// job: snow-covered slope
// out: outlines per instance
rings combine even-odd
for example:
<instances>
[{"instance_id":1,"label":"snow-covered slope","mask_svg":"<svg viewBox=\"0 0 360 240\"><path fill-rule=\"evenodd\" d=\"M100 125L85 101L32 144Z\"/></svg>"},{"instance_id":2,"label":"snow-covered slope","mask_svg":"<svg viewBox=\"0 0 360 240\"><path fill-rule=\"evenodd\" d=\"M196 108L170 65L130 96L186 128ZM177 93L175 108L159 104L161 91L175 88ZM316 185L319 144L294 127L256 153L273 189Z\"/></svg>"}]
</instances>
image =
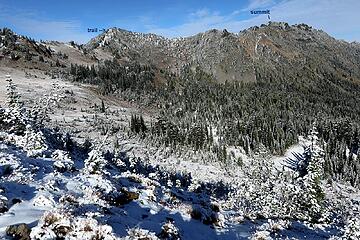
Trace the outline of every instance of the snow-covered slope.
<instances>
[{"instance_id":1,"label":"snow-covered slope","mask_svg":"<svg viewBox=\"0 0 360 240\"><path fill-rule=\"evenodd\" d=\"M238 239L348 239L357 239L360 228L358 223L360 194L357 189L335 182L322 182L318 180L321 174L322 152L317 143L315 128L311 136L301 140L302 147L294 146L282 157L274 157L264 154L245 156L240 149L230 148L236 156L242 156L243 162L220 163L213 160L211 153L185 149L180 153L164 147L156 147L143 140L120 131L116 137L118 141L115 148L108 140L109 136L93 135L92 144L75 141L73 136L64 134L58 129L52 127L59 117L56 109L20 105L17 90L8 76L9 82L6 101L0 111L0 237L9 239L13 236L26 235L26 239ZM61 91L45 96L46 102L55 103L65 94ZM54 122L46 127L38 121L49 114ZM292 167L280 167L289 163ZM307 174L301 174L304 166ZM85 127L77 126L82 132ZM295 155L300 157L288 160ZM309 151L312 157L307 159Z\"/></svg>"}]
</instances>

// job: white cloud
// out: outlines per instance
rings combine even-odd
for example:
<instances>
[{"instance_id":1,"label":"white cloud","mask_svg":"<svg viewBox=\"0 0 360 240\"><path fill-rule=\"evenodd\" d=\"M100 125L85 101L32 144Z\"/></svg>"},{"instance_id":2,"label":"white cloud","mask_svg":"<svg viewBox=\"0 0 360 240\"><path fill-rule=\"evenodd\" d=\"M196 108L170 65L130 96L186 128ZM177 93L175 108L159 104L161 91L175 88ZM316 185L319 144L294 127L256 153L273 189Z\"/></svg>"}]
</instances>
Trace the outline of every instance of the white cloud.
<instances>
[{"instance_id":1,"label":"white cloud","mask_svg":"<svg viewBox=\"0 0 360 240\"><path fill-rule=\"evenodd\" d=\"M274 5L270 8L272 21L283 21L292 24L301 23L305 23L327 32L332 36L350 41L356 40L360 41L360 31L357 26L360 22L360 14L358 14L357 9L360 9L360 1L356 0L336 1L338 0L284 0L276 4L271 0L255 0L250 2L247 8L253 8ZM206 9L202 9L189 15L192 15L185 23L166 28L153 27L148 29L148 32L156 33L165 36L169 37L188 36L214 28L222 29L225 28L230 31L234 32L238 32L244 29L255 25L259 25L268 21L267 16L263 15L253 16L246 15L243 8L241 12L237 11L227 15L222 15L217 12L212 12ZM239 16L246 19L238 20Z\"/></svg>"},{"instance_id":2,"label":"white cloud","mask_svg":"<svg viewBox=\"0 0 360 240\"><path fill-rule=\"evenodd\" d=\"M274 0L250 0L248 6L243 9L242 10L242 11L246 11L260 8L267 7L274 4L275 3Z\"/></svg>"},{"instance_id":3,"label":"white cloud","mask_svg":"<svg viewBox=\"0 0 360 240\"><path fill-rule=\"evenodd\" d=\"M19 11L15 12L12 12L7 9L2 9L0 12L0 17L2 18L2 22L11 26L15 26L15 30L22 34L26 34L30 37L35 36L44 40L55 40L67 42L73 40L80 43L84 43L88 41L90 37L86 30L82 28L81 23L78 21L73 20L65 21L55 21L44 19L39 19L35 13L29 12L24 13Z\"/></svg>"},{"instance_id":4,"label":"white cloud","mask_svg":"<svg viewBox=\"0 0 360 240\"><path fill-rule=\"evenodd\" d=\"M356 40L360 41L360 33L358 27L360 20L360 16L358 12L360 8L360 1L356 0L346 0L342 1L332 0L306 0L298 1L292 0L290 1L286 1L278 5L272 10L271 14L274 21L285 21L291 23L291 24L303 22L322 30L337 38L342 38L349 41Z\"/></svg>"},{"instance_id":5,"label":"white cloud","mask_svg":"<svg viewBox=\"0 0 360 240\"><path fill-rule=\"evenodd\" d=\"M89 35L85 33L82 33L81 27L79 23L75 21L42 21L34 19L14 19L13 22L18 26L17 28L21 30L26 32L31 35L41 36L44 40L55 40L67 42L73 40L80 43L84 43L89 39Z\"/></svg>"},{"instance_id":6,"label":"white cloud","mask_svg":"<svg viewBox=\"0 0 360 240\"><path fill-rule=\"evenodd\" d=\"M245 28L258 24L264 23L267 18L263 16L259 16L251 19L239 21L235 19L242 12L238 11L235 11L228 15L222 15L217 12L211 12L205 8L190 14L190 18L185 23L167 28L149 28L146 32L155 33L163 36L170 37L189 36L215 28L216 29L221 29L225 28L231 31L237 32Z\"/></svg>"},{"instance_id":7,"label":"white cloud","mask_svg":"<svg viewBox=\"0 0 360 240\"><path fill-rule=\"evenodd\" d=\"M279 0L250 0L245 8L241 9L234 9L232 13L225 14L205 8L195 11L187 16L181 24L175 25L168 27L162 27L156 24L157 20L156 16L151 17L147 16L128 18L116 23L115 25L126 27L130 30L141 30L169 37L190 36L213 28L222 29L226 28L228 31L237 32L252 26L268 22L267 15L250 15L249 9L269 8L271 11L271 21L283 21L291 24L300 23L306 23L316 28L321 29L335 37L349 41L360 41L360 29L358 25L360 22L360 14L357 12L360 7L360 0L346 0L342 1L334 0ZM35 13L18 10L10 10L3 7L0 2L0 22L4 25L15 26L16 30L23 34L30 36L37 36L45 40L53 40L66 41L73 40L83 43L89 40L93 35L89 35L79 21L74 20L64 21L55 21L41 18Z\"/></svg>"},{"instance_id":8,"label":"white cloud","mask_svg":"<svg viewBox=\"0 0 360 240\"><path fill-rule=\"evenodd\" d=\"M208 30L212 28L218 28L219 24L224 23L230 20L234 15L227 16L221 15L217 12L211 12L207 9L203 9L190 14L190 17L188 21L180 25L175 26L167 28L152 28L148 29L148 32L157 34L169 37L188 36L196 34L200 32Z\"/></svg>"},{"instance_id":9,"label":"white cloud","mask_svg":"<svg viewBox=\"0 0 360 240\"><path fill-rule=\"evenodd\" d=\"M207 16L211 14L210 13L208 9L206 8L202 8L204 9L200 9L195 12L190 14L190 15L198 18L202 18Z\"/></svg>"}]
</instances>

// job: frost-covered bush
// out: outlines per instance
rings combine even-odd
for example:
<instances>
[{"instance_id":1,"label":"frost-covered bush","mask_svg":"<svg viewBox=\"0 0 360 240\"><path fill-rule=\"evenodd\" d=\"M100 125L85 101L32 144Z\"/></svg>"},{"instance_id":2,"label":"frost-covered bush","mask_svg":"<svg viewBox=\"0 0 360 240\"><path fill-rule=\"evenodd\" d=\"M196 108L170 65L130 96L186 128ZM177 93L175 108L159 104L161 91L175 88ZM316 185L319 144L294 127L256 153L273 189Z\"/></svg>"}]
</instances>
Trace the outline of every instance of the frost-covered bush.
<instances>
[{"instance_id":1,"label":"frost-covered bush","mask_svg":"<svg viewBox=\"0 0 360 240\"><path fill-rule=\"evenodd\" d=\"M38 130L37 131L33 129L30 125L26 125L26 129L22 135L17 135L13 133L7 134L9 133L5 133L2 138L3 138L3 141L9 144L12 144L18 147L23 149L26 153L28 157L35 157L44 155L44 154L48 149L49 148L46 142L46 139L42 131Z\"/></svg>"},{"instance_id":2,"label":"frost-covered bush","mask_svg":"<svg viewBox=\"0 0 360 240\"><path fill-rule=\"evenodd\" d=\"M56 212L46 212L41 218L37 226L33 228L30 235L31 239L42 240L49 239L64 238L72 229L70 220L70 216L62 213Z\"/></svg>"},{"instance_id":3,"label":"frost-covered bush","mask_svg":"<svg viewBox=\"0 0 360 240\"><path fill-rule=\"evenodd\" d=\"M360 219L359 217L355 217L350 219L349 219L345 227L343 237L342 235L342 239L355 240L356 240L360 239Z\"/></svg>"},{"instance_id":4,"label":"frost-covered bush","mask_svg":"<svg viewBox=\"0 0 360 240\"><path fill-rule=\"evenodd\" d=\"M275 233L286 229L291 225L291 222L287 220L275 220L269 219L267 223L264 224L259 227L259 230L262 230L267 231L271 233Z\"/></svg>"},{"instance_id":5,"label":"frost-covered bush","mask_svg":"<svg viewBox=\"0 0 360 240\"><path fill-rule=\"evenodd\" d=\"M256 231L250 238L252 240L270 240L274 239L270 236L270 232L269 231L259 230L260 231Z\"/></svg>"},{"instance_id":6,"label":"frost-covered bush","mask_svg":"<svg viewBox=\"0 0 360 240\"><path fill-rule=\"evenodd\" d=\"M0 196L0 213L3 213L7 211L8 209L8 200L5 196L1 195Z\"/></svg>"},{"instance_id":7,"label":"frost-covered bush","mask_svg":"<svg viewBox=\"0 0 360 240\"><path fill-rule=\"evenodd\" d=\"M237 192L237 201L242 212L250 218L255 219L263 217L268 218L289 218L312 221L319 218L321 214L321 201L316 198L316 192L309 186L308 179L299 178L296 174L290 173L273 173L264 171L262 177L258 178L249 178L239 185ZM254 171L261 171L265 168L259 168Z\"/></svg>"},{"instance_id":8,"label":"frost-covered bush","mask_svg":"<svg viewBox=\"0 0 360 240\"><path fill-rule=\"evenodd\" d=\"M56 160L53 166L57 171L62 172L69 171L73 169L74 163L68 153L62 150L56 150L52 153L52 157L55 161Z\"/></svg>"},{"instance_id":9,"label":"frost-covered bush","mask_svg":"<svg viewBox=\"0 0 360 240\"><path fill-rule=\"evenodd\" d=\"M103 156L102 152L100 150L96 149L94 149L88 154L88 158L85 161L85 172L92 174L100 174L102 173L104 168L107 163L107 162Z\"/></svg>"},{"instance_id":10,"label":"frost-covered bush","mask_svg":"<svg viewBox=\"0 0 360 240\"><path fill-rule=\"evenodd\" d=\"M138 228L133 228L129 230L128 231L128 236L125 237L125 240L159 240L159 239L154 232L151 232L147 230Z\"/></svg>"},{"instance_id":11,"label":"frost-covered bush","mask_svg":"<svg viewBox=\"0 0 360 240\"><path fill-rule=\"evenodd\" d=\"M91 218L75 217L69 214L58 212L46 212L39 221L38 225L32 229L30 236L33 240L57 239L74 240L80 239L85 240L114 240L118 239L113 233L112 228L107 225L100 225L97 220Z\"/></svg>"},{"instance_id":12,"label":"frost-covered bush","mask_svg":"<svg viewBox=\"0 0 360 240\"><path fill-rule=\"evenodd\" d=\"M163 239L173 240L177 240L181 239L180 237L180 233L178 228L172 223L170 222L166 222L162 227L161 233L160 233L159 237Z\"/></svg>"},{"instance_id":13,"label":"frost-covered bush","mask_svg":"<svg viewBox=\"0 0 360 240\"><path fill-rule=\"evenodd\" d=\"M211 206L205 205L204 204L202 205L194 204L190 213L191 217L194 219L202 221L204 224L211 225L222 226L223 224L223 215L218 212L214 211L211 208Z\"/></svg>"},{"instance_id":14,"label":"frost-covered bush","mask_svg":"<svg viewBox=\"0 0 360 240\"><path fill-rule=\"evenodd\" d=\"M75 196L68 194L66 194L62 196L59 200L59 202L66 206L78 206L79 204L79 203Z\"/></svg>"}]
</instances>

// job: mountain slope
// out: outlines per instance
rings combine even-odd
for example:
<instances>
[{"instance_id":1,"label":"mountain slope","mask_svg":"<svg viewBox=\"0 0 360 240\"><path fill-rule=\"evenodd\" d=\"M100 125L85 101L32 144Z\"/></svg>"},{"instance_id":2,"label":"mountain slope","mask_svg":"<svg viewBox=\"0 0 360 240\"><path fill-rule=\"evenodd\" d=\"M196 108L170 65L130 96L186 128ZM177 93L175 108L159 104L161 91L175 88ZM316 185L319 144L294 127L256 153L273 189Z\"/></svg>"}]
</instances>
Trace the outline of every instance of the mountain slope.
<instances>
[{"instance_id":1,"label":"mountain slope","mask_svg":"<svg viewBox=\"0 0 360 240\"><path fill-rule=\"evenodd\" d=\"M325 174L331 178L351 182L352 186L358 185L360 179L357 173L360 169L359 162L353 161L359 154L360 111L359 50L358 45L336 40L325 33L303 24L290 26L285 23L268 23L270 24L247 29L237 34L232 34L225 31L211 30L192 37L171 40L150 34L139 34L114 28L92 40L85 48L90 52L114 57L114 61L106 61L98 66L98 70L74 67L71 72L76 81L98 85L101 93L120 96L129 101L135 101L158 110L158 120L150 124L150 129L143 127L139 128L135 118L133 122L137 133L154 138L160 143L175 148L181 146L192 147L196 149L209 149L217 154L219 161L233 161L226 150L232 147L239 147L247 154L267 151L273 154L283 154L286 149L297 142L299 137L307 135L313 125L319 129L320 137L324 140L323 147L326 151Z\"/></svg>"},{"instance_id":2,"label":"mountain slope","mask_svg":"<svg viewBox=\"0 0 360 240\"><path fill-rule=\"evenodd\" d=\"M253 27L236 34L226 32L228 31L211 30L191 37L175 39L168 39L152 34L141 34L113 28L93 39L84 47L90 51L94 51L101 59L101 53L106 53L108 57L116 56L124 61L137 61L173 71L179 73L183 67L189 65L194 67L199 66L208 73L213 75L219 81L255 81L257 68L264 68L268 71L286 72L287 75L301 72L305 69L309 69L320 76L324 74L335 74L359 83L360 79L360 73L358 67L360 60L359 56L360 50L358 45L336 40L322 31L316 30L304 24L290 26L285 23L271 23L258 27Z\"/></svg>"},{"instance_id":3,"label":"mountain slope","mask_svg":"<svg viewBox=\"0 0 360 240\"><path fill-rule=\"evenodd\" d=\"M196 152L184 149L180 155L165 147L156 147L138 138L124 135L120 130L117 147L112 147L105 136L102 140L92 139L92 144L76 142L71 135L64 135L56 128L48 128L37 121L42 118L42 107L26 109L15 101L6 108L0 108L0 211L0 236L40 240L59 238L71 239L155 239L268 239L272 238L317 239L343 239L358 235L358 228L352 224L358 216L356 210L359 206L359 191L335 182L315 182L322 159L322 151L316 137L317 133L314 128L310 137L302 140L306 151L297 145L298 152L293 156L304 157L309 150L313 155L308 173L304 177L285 164L291 162L285 156L276 160L277 166L266 156L259 155L245 159L241 164L224 165L208 161L213 155L207 152ZM63 111L67 106L68 95L61 88L53 95L43 96L50 101L61 101L52 111ZM98 113L96 119L115 118L120 113L108 111L104 113ZM17 100L16 88L8 88L13 91L8 100ZM93 117L84 122L98 122ZM120 112L121 117L126 117L126 112ZM317 199L319 193L324 195Z\"/></svg>"}]
</instances>

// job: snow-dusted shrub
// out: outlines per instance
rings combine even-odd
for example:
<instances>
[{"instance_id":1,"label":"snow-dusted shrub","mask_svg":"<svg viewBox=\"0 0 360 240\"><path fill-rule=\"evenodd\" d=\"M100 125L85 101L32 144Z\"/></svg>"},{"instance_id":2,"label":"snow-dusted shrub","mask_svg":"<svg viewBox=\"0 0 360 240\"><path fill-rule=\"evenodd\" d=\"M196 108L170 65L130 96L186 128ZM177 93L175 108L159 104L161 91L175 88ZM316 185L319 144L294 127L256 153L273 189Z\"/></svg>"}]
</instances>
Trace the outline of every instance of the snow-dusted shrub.
<instances>
[{"instance_id":1,"label":"snow-dusted shrub","mask_svg":"<svg viewBox=\"0 0 360 240\"><path fill-rule=\"evenodd\" d=\"M78 206L79 204L79 203L75 196L68 194L66 194L62 196L59 200L59 202L65 205L67 205Z\"/></svg>"},{"instance_id":2,"label":"snow-dusted shrub","mask_svg":"<svg viewBox=\"0 0 360 240\"><path fill-rule=\"evenodd\" d=\"M270 240L274 239L270 236L270 232L269 231L259 230L260 231L256 231L250 238L252 240Z\"/></svg>"},{"instance_id":3,"label":"snow-dusted shrub","mask_svg":"<svg viewBox=\"0 0 360 240\"><path fill-rule=\"evenodd\" d=\"M257 229L259 230L266 231L272 233L276 233L286 229L288 229L291 224L291 222L287 220L275 220L269 219L268 222L262 225Z\"/></svg>"},{"instance_id":4,"label":"snow-dusted shrub","mask_svg":"<svg viewBox=\"0 0 360 240\"><path fill-rule=\"evenodd\" d=\"M181 239L180 237L180 233L178 228L172 223L170 222L166 222L162 227L161 233L160 233L159 237L163 239L173 240L177 240Z\"/></svg>"},{"instance_id":5,"label":"snow-dusted shrub","mask_svg":"<svg viewBox=\"0 0 360 240\"><path fill-rule=\"evenodd\" d=\"M87 173L94 174L100 174L102 173L104 168L107 163L101 151L96 149L94 149L88 154L88 158L85 161L85 170Z\"/></svg>"},{"instance_id":6,"label":"snow-dusted shrub","mask_svg":"<svg viewBox=\"0 0 360 240\"><path fill-rule=\"evenodd\" d=\"M1 195L0 196L0 213L3 213L7 211L8 209L8 200L5 196Z\"/></svg>"},{"instance_id":7,"label":"snow-dusted shrub","mask_svg":"<svg viewBox=\"0 0 360 240\"><path fill-rule=\"evenodd\" d=\"M107 225L100 225L97 220L91 218L75 217L69 214L57 212L46 212L39 221L38 225L32 229L30 236L32 240L58 239L75 240L79 239L86 240L114 240L118 239L113 233L111 227Z\"/></svg>"},{"instance_id":8,"label":"snow-dusted shrub","mask_svg":"<svg viewBox=\"0 0 360 240\"><path fill-rule=\"evenodd\" d=\"M56 203L51 195L45 195L39 194L41 195L36 196L32 201L33 206L50 207L50 208L54 207Z\"/></svg>"},{"instance_id":9,"label":"snow-dusted shrub","mask_svg":"<svg viewBox=\"0 0 360 240\"><path fill-rule=\"evenodd\" d=\"M74 163L68 153L62 150L56 150L52 153L52 157L55 161L56 160L53 166L54 166L54 168L60 172L62 172L69 171L73 169Z\"/></svg>"},{"instance_id":10,"label":"snow-dusted shrub","mask_svg":"<svg viewBox=\"0 0 360 240\"><path fill-rule=\"evenodd\" d=\"M111 180L108 179L105 175L93 174L88 174L86 173L79 176L81 183L81 189L83 193L82 197L77 199L80 205L95 204L99 206L104 206L104 207L109 205L107 197L112 196L118 194L117 188L114 185Z\"/></svg>"},{"instance_id":11,"label":"snow-dusted shrub","mask_svg":"<svg viewBox=\"0 0 360 240\"><path fill-rule=\"evenodd\" d=\"M15 224L11 225L6 228L6 235L12 237L11 239L29 240L30 238L30 234L31 230L27 224L23 223L19 224Z\"/></svg>"},{"instance_id":12,"label":"snow-dusted shrub","mask_svg":"<svg viewBox=\"0 0 360 240\"><path fill-rule=\"evenodd\" d=\"M107 225L99 225L97 221L95 219L85 218L76 218L73 224L73 231L69 233L69 234L66 238L66 239L73 240L82 239L87 240L85 239L94 240L113 240L118 239L113 233L111 226Z\"/></svg>"},{"instance_id":13,"label":"snow-dusted shrub","mask_svg":"<svg viewBox=\"0 0 360 240\"><path fill-rule=\"evenodd\" d=\"M190 214L193 219L194 219L202 221L204 224L211 225L222 226L223 224L223 219L224 221L222 214L219 213L213 210L210 205L202 205L204 206L198 205L193 205Z\"/></svg>"},{"instance_id":14,"label":"snow-dusted shrub","mask_svg":"<svg viewBox=\"0 0 360 240\"><path fill-rule=\"evenodd\" d=\"M43 155L48 148L45 137L43 133L44 128L43 123L48 117L48 113L51 109L50 106L58 103L62 97L58 93L60 87L54 86L49 95L46 95L38 100L39 101L30 108L25 108L20 100L20 96L16 90L16 86L12 81L9 75L7 78L8 83L7 90L7 108L0 108L0 131L6 132L5 141L13 144L24 149L29 157L34 157Z\"/></svg>"},{"instance_id":15,"label":"snow-dusted shrub","mask_svg":"<svg viewBox=\"0 0 360 240\"><path fill-rule=\"evenodd\" d=\"M12 144L18 147L23 149L26 153L28 157L36 157L44 155L48 149L49 148L46 142L46 139L44 135L41 130L35 131L30 125L26 125L26 129L22 135L17 135L13 133L7 134L9 133L5 133L3 136L3 140L5 143Z\"/></svg>"},{"instance_id":16,"label":"snow-dusted shrub","mask_svg":"<svg viewBox=\"0 0 360 240\"><path fill-rule=\"evenodd\" d=\"M359 217L355 217L350 219L349 219L345 227L343 237L342 235L342 239L352 240L356 240L360 239L360 219Z\"/></svg>"},{"instance_id":17,"label":"snow-dusted shrub","mask_svg":"<svg viewBox=\"0 0 360 240\"><path fill-rule=\"evenodd\" d=\"M72 229L69 215L63 214L65 213L53 212L46 212L41 218L37 226L33 228L30 235L31 239L38 240L54 239L59 238L64 238Z\"/></svg>"},{"instance_id":18,"label":"snow-dusted shrub","mask_svg":"<svg viewBox=\"0 0 360 240\"><path fill-rule=\"evenodd\" d=\"M125 237L126 240L159 240L159 239L154 232L151 232L147 230L138 228L133 228L129 230L128 231L128 236Z\"/></svg>"},{"instance_id":19,"label":"snow-dusted shrub","mask_svg":"<svg viewBox=\"0 0 360 240\"><path fill-rule=\"evenodd\" d=\"M48 113L52 110L51 106L57 105L63 97L60 93L60 87L54 83L50 94L46 94L42 97L38 99L36 103L30 108L25 108L20 100L20 96L17 91L16 86L12 81L11 77L7 75L6 80L8 82L7 91L7 102L8 108L1 109L0 114L0 130L4 130L8 133L13 133L17 135L23 135L29 124L36 132L42 128L44 121L49 120Z\"/></svg>"}]
</instances>

